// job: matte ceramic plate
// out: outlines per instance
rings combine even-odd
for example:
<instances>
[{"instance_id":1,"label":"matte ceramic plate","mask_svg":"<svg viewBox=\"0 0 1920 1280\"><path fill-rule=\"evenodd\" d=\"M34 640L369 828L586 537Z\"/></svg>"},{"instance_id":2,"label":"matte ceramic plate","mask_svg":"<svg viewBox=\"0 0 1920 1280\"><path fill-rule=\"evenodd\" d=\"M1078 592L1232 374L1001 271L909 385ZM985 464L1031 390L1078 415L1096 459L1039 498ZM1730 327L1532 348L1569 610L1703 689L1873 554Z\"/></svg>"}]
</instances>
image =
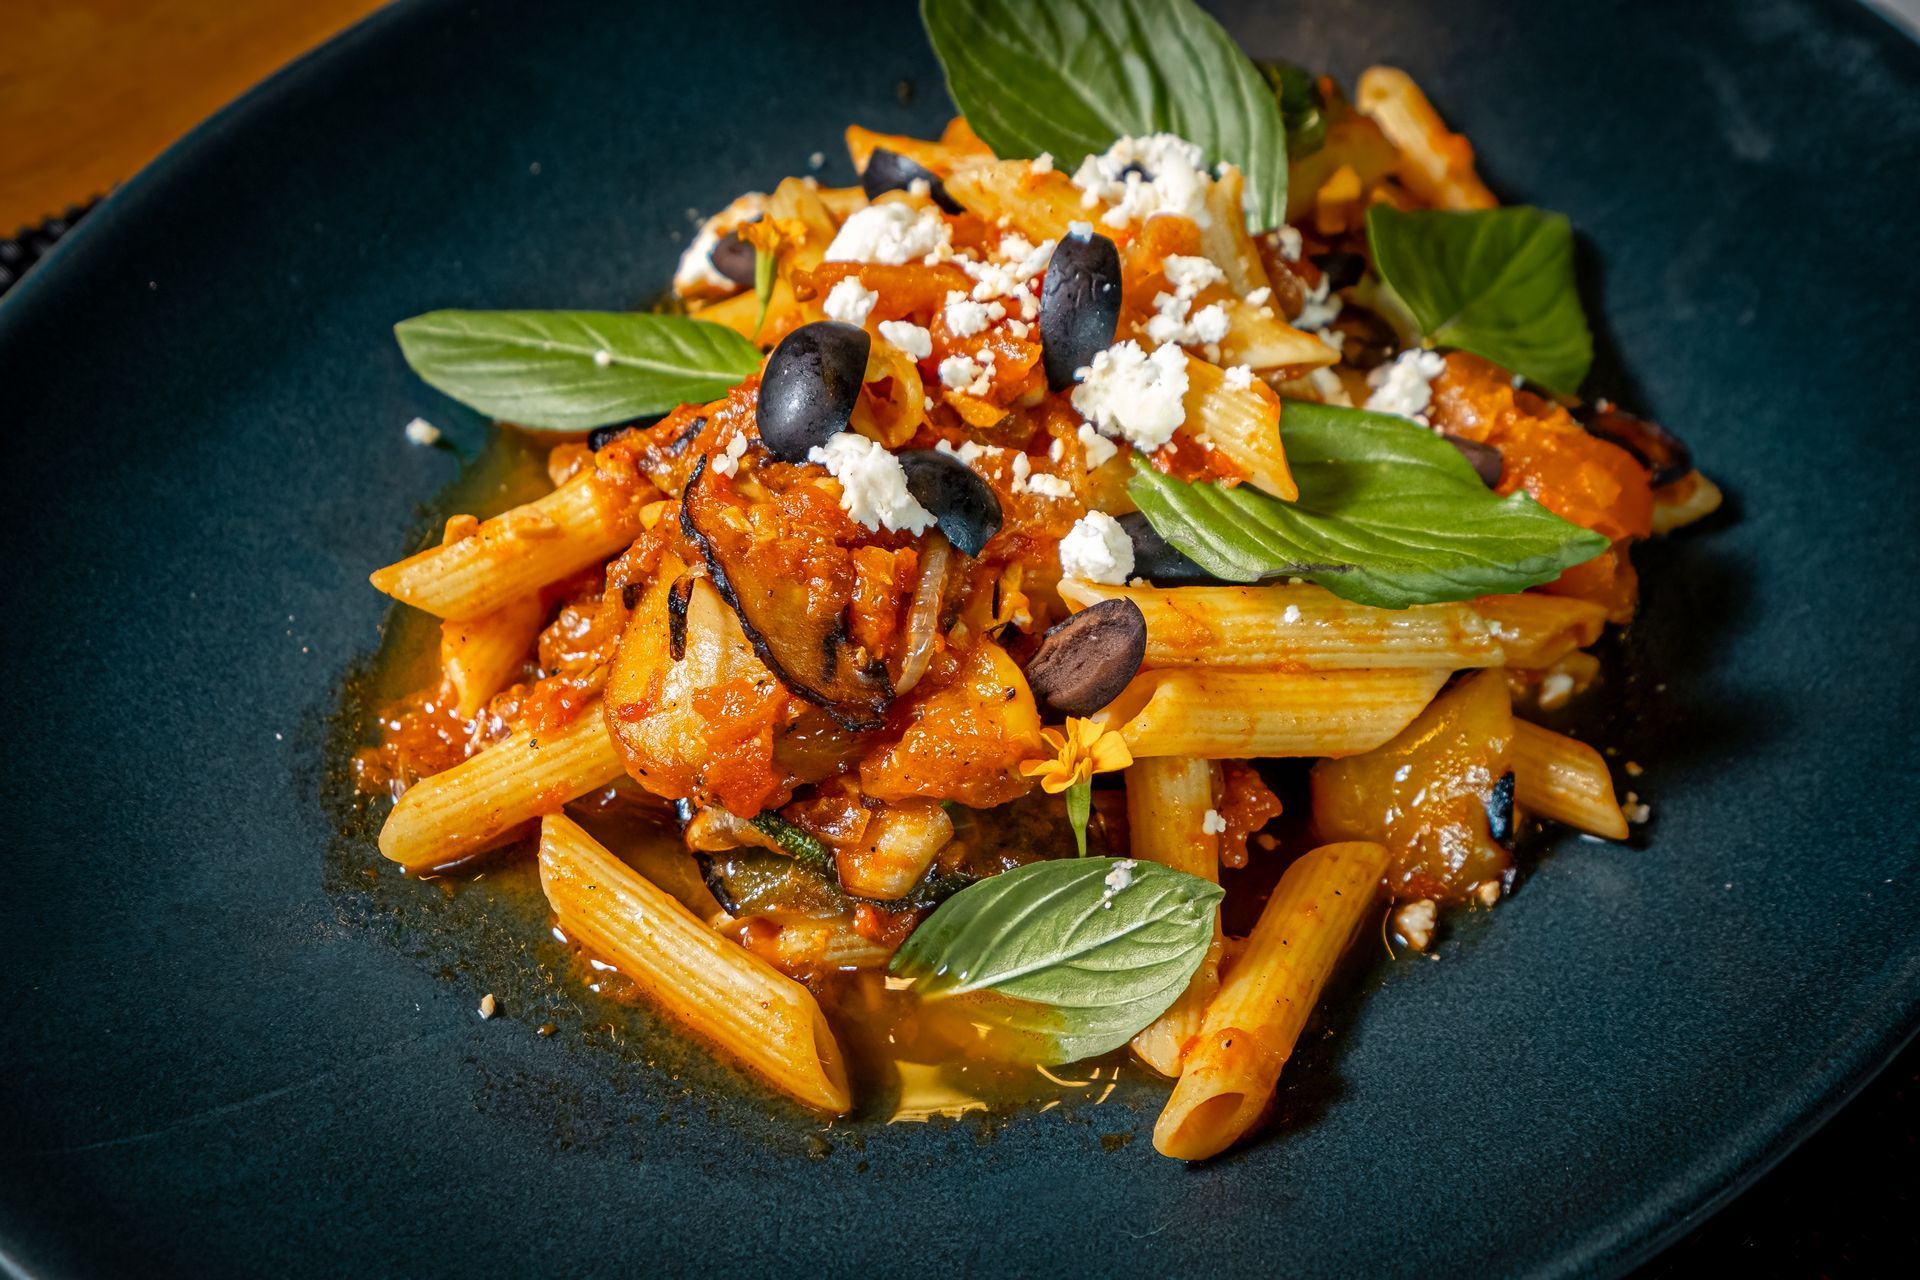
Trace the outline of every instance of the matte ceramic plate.
<instances>
[{"instance_id":1,"label":"matte ceramic plate","mask_svg":"<svg viewBox=\"0 0 1920 1280\"><path fill-rule=\"evenodd\" d=\"M1920 50L1864 9L1807 0L1722 5L1222 4L1244 46L1352 75L1374 58L1407 66L1476 145L1497 189L1573 216L1606 344L1596 386L1678 428L1731 495L1735 516L1642 556L1646 604L1610 693L1626 710L1601 732L1640 763L1655 817L1642 848L1567 840L1538 854L1516 897L1424 959L1367 968L1334 1034L1307 1047L1282 1094L1283 1126L1247 1151L1192 1169L1151 1153L1152 1090L995 1122L821 1125L682 1055L649 1017L597 1002L562 971L533 904L483 887L453 896L394 877L338 802L336 709L388 613L364 576L402 551L487 429L407 374L388 327L430 307L631 306L661 289L697 210L829 156L823 177L850 181L840 129L935 130L947 112L936 69L906 5L528 3L411 5L381 14L222 114L99 209L0 309L0 416L5 429L6 865L0 936L7 1030L0 1082L0 1249L26 1274L669 1274L680 1270L1385 1274L1616 1271L1645 1256L1780 1157L1898 1048L1920 1012L1916 515L1913 207L1920 201ZM418 413L447 428L455 449L410 447L400 427ZM473 1008L490 989L507 1013L483 1024Z\"/></svg>"}]
</instances>

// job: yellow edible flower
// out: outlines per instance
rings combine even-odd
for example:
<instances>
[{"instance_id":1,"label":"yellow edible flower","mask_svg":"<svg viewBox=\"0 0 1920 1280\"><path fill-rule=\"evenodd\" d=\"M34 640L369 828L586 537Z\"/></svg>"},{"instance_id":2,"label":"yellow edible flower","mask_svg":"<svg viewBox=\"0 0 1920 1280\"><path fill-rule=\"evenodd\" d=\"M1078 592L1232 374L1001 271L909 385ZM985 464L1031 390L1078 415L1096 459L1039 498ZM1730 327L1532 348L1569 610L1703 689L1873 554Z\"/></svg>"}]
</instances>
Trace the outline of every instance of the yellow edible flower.
<instances>
[{"instance_id":1,"label":"yellow edible flower","mask_svg":"<svg viewBox=\"0 0 1920 1280\"><path fill-rule=\"evenodd\" d=\"M1025 777L1039 777L1043 790L1058 795L1079 783L1088 781L1094 773L1123 769L1134 763L1131 752L1121 735L1092 720L1069 716L1064 731L1050 727L1041 729L1041 737L1055 753L1052 757L1029 760L1021 763L1020 770Z\"/></svg>"}]
</instances>

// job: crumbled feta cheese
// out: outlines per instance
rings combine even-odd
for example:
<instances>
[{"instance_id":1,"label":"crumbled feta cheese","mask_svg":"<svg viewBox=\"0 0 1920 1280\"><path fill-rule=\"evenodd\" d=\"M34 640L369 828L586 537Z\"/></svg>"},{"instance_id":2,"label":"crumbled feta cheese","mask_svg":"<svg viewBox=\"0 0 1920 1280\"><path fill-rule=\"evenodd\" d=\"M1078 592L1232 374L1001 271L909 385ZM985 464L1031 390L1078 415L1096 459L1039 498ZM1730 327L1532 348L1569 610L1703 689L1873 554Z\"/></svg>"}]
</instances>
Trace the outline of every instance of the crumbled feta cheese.
<instances>
[{"instance_id":1,"label":"crumbled feta cheese","mask_svg":"<svg viewBox=\"0 0 1920 1280\"><path fill-rule=\"evenodd\" d=\"M829 292L822 306L828 318L857 326L864 325L878 299L877 292L866 289L857 277L846 277L837 282Z\"/></svg>"},{"instance_id":2,"label":"crumbled feta cheese","mask_svg":"<svg viewBox=\"0 0 1920 1280\"><path fill-rule=\"evenodd\" d=\"M1368 374L1367 383L1373 389L1364 407L1369 411L1399 415L1427 425L1424 412L1431 402L1431 383L1445 371L1445 359L1436 352L1419 349L1410 349L1400 353L1392 363L1378 367Z\"/></svg>"},{"instance_id":3,"label":"crumbled feta cheese","mask_svg":"<svg viewBox=\"0 0 1920 1280\"><path fill-rule=\"evenodd\" d=\"M711 255L720 238L737 227L764 215L769 199L763 192L748 192L702 223L699 231L681 257L673 278L673 291L682 297L712 296L739 292L742 286L719 272L712 263ZM697 212L689 211L697 220Z\"/></svg>"},{"instance_id":4,"label":"crumbled feta cheese","mask_svg":"<svg viewBox=\"0 0 1920 1280\"><path fill-rule=\"evenodd\" d=\"M1061 499L1074 497L1074 490L1070 482L1061 476L1045 473L1034 473L1015 485L1016 491L1027 492L1046 497Z\"/></svg>"},{"instance_id":5,"label":"crumbled feta cheese","mask_svg":"<svg viewBox=\"0 0 1920 1280\"><path fill-rule=\"evenodd\" d=\"M1254 379L1250 366L1242 364L1229 367L1224 371L1223 383L1229 390L1250 390Z\"/></svg>"},{"instance_id":6,"label":"crumbled feta cheese","mask_svg":"<svg viewBox=\"0 0 1920 1280\"><path fill-rule=\"evenodd\" d=\"M904 470L896 457L876 442L852 432L839 432L809 451L808 461L822 465L842 484L841 506L855 520L870 530L885 529L919 534L935 524L935 517L917 502L908 489Z\"/></svg>"},{"instance_id":7,"label":"crumbled feta cheese","mask_svg":"<svg viewBox=\"0 0 1920 1280\"><path fill-rule=\"evenodd\" d=\"M1078 428L1077 437L1083 447L1086 468L1090 471L1097 468L1115 456L1118 451L1117 446L1100 434L1090 425L1083 423Z\"/></svg>"},{"instance_id":8,"label":"crumbled feta cheese","mask_svg":"<svg viewBox=\"0 0 1920 1280\"><path fill-rule=\"evenodd\" d=\"M963 338L973 336L983 331L991 321L990 306L1000 306L996 303L990 304L969 300L966 294L956 291L948 294L945 301L944 314L947 329L953 336ZM1001 307L1001 314L1005 314L1005 308Z\"/></svg>"},{"instance_id":9,"label":"crumbled feta cheese","mask_svg":"<svg viewBox=\"0 0 1920 1280\"><path fill-rule=\"evenodd\" d=\"M1147 452L1163 446L1185 419L1183 400L1188 388L1185 351L1175 345L1162 345L1149 357L1136 341L1128 340L1095 355L1092 365L1077 372L1080 382L1070 396L1075 409L1105 435L1122 438Z\"/></svg>"},{"instance_id":10,"label":"crumbled feta cheese","mask_svg":"<svg viewBox=\"0 0 1920 1280\"><path fill-rule=\"evenodd\" d=\"M907 190L911 195L921 198L929 198L931 191L931 184L929 180L923 177L919 177L909 180Z\"/></svg>"},{"instance_id":11,"label":"crumbled feta cheese","mask_svg":"<svg viewBox=\"0 0 1920 1280\"><path fill-rule=\"evenodd\" d=\"M1100 221L1114 228L1127 228L1159 212L1186 216L1203 228L1212 224L1206 200L1209 181L1201 148L1172 134L1162 133L1138 137L1122 136L1103 155L1088 155L1072 179L1083 192L1083 204L1090 209L1103 202L1110 206Z\"/></svg>"},{"instance_id":12,"label":"crumbled feta cheese","mask_svg":"<svg viewBox=\"0 0 1920 1280\"><path fill-rule=\"evenodd\" d=\"M980 376L980 366L970 357L955 355L943 359L939 366L938 372L942 385L953 390L964 390Z\"/></svg>"},{"instance_id":13,"label":"crumbled feta cheese","mask_svg":"<svg viewBox=\"0 0 1920 1280\"><path fill-rule=\"evenodd\" d=\"M1338 374L1332 368L1320 367L1310 371L1307 377L1307 384L1314 397L1321 403L1340 406L1351 407L1351 400Z\"/></svg>"},{"instance_id":14,"label":"crumbled feta cheese","mask_svg":"<svg viewBox=\"0 0 1920 1280\"><path fill-rule=\"evenodd\" d=\"M1412 950L1424 952L1430 944L1437 921L1437 905L1433 899L1421 899L1404 905L1395 912L1393 918L1393 928Z\"/></svg>"},{"instance_id":15,"label":"crumbled feta cheese","mask_svg":"<svg viewBox=\"0 0 1920 1280\"><path fill-rule=\"evenodd\" d=\"M1200 345L1218 343L1228 333L1229 321L1221 304L1211 304L1189 317L1190 300L1185 296L1162 292L1155 297L1156 315L1147 323L1147 336L1158 344Z\"/></svg>"},{"instance_id":16,"label":"crumbled feta cheese","mask_svg":"<svg viewBox=\"0 0 1920 1280\"><path fill-rule=\"evenodd\" d=\"M1134 560L1132 544L1126 532L1113 517L1101 511L1089 511L1077 521L1059 545L1062 576L1082 578L1095 582L1117 585L1124 584L1133 572Z\"/></svg>"},{"instance_id":17,"label":"crumbled feta cheese","mask_svg":"<svg viewBox=\"0 0 1920 1280\"><path fill-rule=\"evenodd\" d=\"M1261 286L1247 294L1245 300L1251 306L1263 306L1271 300L1273 290L1268 286Z\"/></svg>"},{"instance_id":18,"label":"crumbled feta cheese","mask_svg":"<svg viewBox=\"0 0 1920 1280\"><path fill-rule=\"evenodd\" d=\"M1223 270L1211 260L1200 256L1170 255L1164 261L1163 270L1168 280L1183 296L1192 297L1213 284L1225 283L1226 276Z\"/></svg>"},{"instance_id":19,"label":"crumbled feta cheese","mask_svg":"<svg viewBox=\"0 0 1920 1280\"><path fill-rule=\"evenodd\" d=\"M1281 618L1282 623L1290 625L1300 623L1302 615L1298 605L1289 603L1283 611Z\"/></svg>"},{"instance_id":20,"label":"crumbled feta cheese","mask_svg":"<svg viewBox=\"0 0 1920 1280\"><path fill-rule=\"evenodd\" d=\"M1338 316L1343 306L1342 299L1331 292L1331 278L1323 274L1318 284L1306 294L1300 315L1293 321L1294 327L1309 332L1323 329Z\"/></svg>"},{"instance_id":21,"label":"crumbled feta cheese","mask_svg":"<svg viewBox=\"0 0 1920 1280\"><path fill-rule=\"evenodd\" d=\"M1027 321L1014 319L1007 321L1006 327L1009 334L1016 339L1026 339L1029 335L1030 330Z\"/></svg>"},{"instance_id":22,"label":"crumbled feta cheese","mask_svg":"<svg viewBox=\"0 0 1920 1280\"><path fill-rule=\"evenodd\" d=\"M1031 161L1031 168L1034 173L1049 173L1054 170L1055 164L1053 156L1048 152L1043 152Z\"/></svg>"},{"instance_id":23,"label":"crumbled feta cheese","mask_svg":"<svg viewBox=\"0 0 1920 1280\"><path fill-rule=\"evenodd\" d=\"M981 303L1004 297L1018 297L1021 303L1024 318L1031 319L1030 305L1033 295L1027 283L1045 269L1055 247L1056 241L1048 240L1035 247L1018 234L1010 234L1002 238L996 258L984 261L961 259L957 263L976 283L971 292L972 299Z\"/></svg>"},{"instance_id":24,"label":"crumbled feta cheese","mask_svg":"<svg viewBox=\"0 0 1920 1280\"><path fill-rule=\"evenodd\" d=\"M1084 241L1089 241L1095 233L1091 222L1077 221L1070 221L1068 225L1068 233L1075 238Z\"/></svg>"},{"instance_id":25,"label":"crumbled feta cheese","mask_svg":"<svg viewBox=\"0 0 1920 1280\"><path fill-rule=\"evenodd\" d=\"M1302 234L1297 228L1284 224L1276 232L1279 247L1283 258L1289 261L1298 261L1302 258L1304 247Z\"/></svg>"},{"instance_id":26,"label":"crumbled feta cheese","mask_svg":"<svg viewBox=\"0 0 1920 1280\"><path fill-rule=\"evenodd\" d=\"M905 321L882 321L878 326L880 337L916 361L928 358L932 352L931 335L927 328Z\"/></svg>"},{"instance_id":27,"label":"crumbled feta cheese","mask_svg":"<svg viewBox=\"0 0 1920 1280\"><path fill-rule=\"evenodd\" d=\"M1224 818L1214 808L1208 808L1203 816L1202 829L1204 834L1213 835L1223 834L1227 828L1227 824Z\"/></svg>"},{"instance_id":28,"label":"crumbled feta cheese","mask_svg":"<svg viewBox=\"0 0 1920 1280\"><path fill-rule=\"evenodd\" d=\"M899 265L951 248L951 228L936 208L918 208L904 202L892 201L857 210L844 221L825 255L825 261L852 261Z\"/></svg>"},{"instance_id":29,"label":"crumbled feta cheese","mask_svg":"<svg viewBox=\"0 0 1920 1280\"><path fill-rule=\"evenodd\" d=\"M415 445L430 446L440 441L442 434L440 430L422 418L416 417L406 424L404 431L406 439Z\"/></svg>"},{"instance_id":30,"label":"crumbled feta cheese","mask_svg":"<svg viewBox=\"0 0 1920 1280\"><path fill-rule=\"evenodd\" d=\"M1137 862L1131 859L1120 859L1115 862L1112 868L1104 878L1105 889L1103 897L1110 898L1130 887Z\"/></svg>"},{"instance_id":31,"label":"crumbled feta cheese","mask_svg":"<svg viewBox=\"0 0 1920 1280\"><path fill-rule=\"evenodd\" d=\"M1543 679L1539 688L1537 701L1540 709L1547 711L1556 710L1566 705L1575 691L1575 679L1565 672L1552 672Z\"/></svg>"},{"instance_id":32,"label":"crumbled feta cheese","mask_svg":"<svg viewBox=\"0 0 1920 1280\"><path fill-rule=\"evenodd\" d=\"M732 437L723 451L713 456L710 462L710 469L722 475L733 476L737 474L739 461L748 449L748 438L743 434L737 434Z\"/></svg>"},{"instance_id":33,"label":"crumbled feta cheese","mask_svg":"<svg viewBox=\"0 0 1920 1280\"><path fill-rule=\"evenodd\" d=\"M1640 801L1638 794L1629 790L1621 807L1623 814L1629 823L1635 825L1644 825L1650 820L1651 810L1649 805Z\"/></svg>"},{"instance_id":34,"label":"crumbled feta cheese","mask_svg":"<svg viewBox=\"0 0 1920 1280\"><path fill-rule=\"evenodd\" d=\"M935 446L936 452L944 452L955 456L961 463L970 466L978 459L984 457L994 457L1006 452L1000 446L982 445L973 441L964 441L957 447L945 440L939 440Z\"/></svg>"}]
</instances>

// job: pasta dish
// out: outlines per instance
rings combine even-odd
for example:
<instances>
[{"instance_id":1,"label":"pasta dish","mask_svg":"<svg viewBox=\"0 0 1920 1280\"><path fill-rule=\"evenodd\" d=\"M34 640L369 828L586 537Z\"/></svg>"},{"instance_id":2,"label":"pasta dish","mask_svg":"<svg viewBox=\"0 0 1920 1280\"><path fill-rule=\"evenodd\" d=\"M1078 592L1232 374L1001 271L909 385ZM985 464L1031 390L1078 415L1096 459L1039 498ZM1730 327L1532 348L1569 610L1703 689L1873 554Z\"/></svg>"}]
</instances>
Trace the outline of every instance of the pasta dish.
<instances>
[{"instance_id":1,"label":"pasta dish","mask_svg":"<svg viewBox=\"0 0 1920 1280\"><path fill-rule=\"evenodd\" d=\"M1373 66L1347 95L1329 77L1247 56L1189 0L924 0L921 14L960 113L935 140L847 129L855 187L790 176L707 217L677 267L671 302L648 312L435 311L396 327L406 359L428 383L545 450L546 492L507 509L452 516L437 542L372 574L376 589L440 621L437 678L381 715L355 775L368 795L393 797L378 848L410 874L455 877L498 858L533 859L559 933L715 1052L802 1105L838 1115L858 1105L843 1044L877 1008L908 1009L918 1060L1060 1064L1124 1052L1171 1082L1153 1141L1166 1156L1203 1160L1255 1132L1331 973L1357 937L1384 933L1401 953L1430 950L1455 912L1491 910L1516 886L1516 841L1541 822L1621 841L1650 811L1600 751L1541 722L1608 689L1594 646L1637 607L1632 547L1712 513L1720 497L1671 432L1581 391L1593 355L1565 216L1495 201L1471 151L1403 71ZM676 874L646 873L593 816L623 806L673 826ZM1059 41L1076 51L1071 87L1057 68Z\"/></svg>"}]
</instances>

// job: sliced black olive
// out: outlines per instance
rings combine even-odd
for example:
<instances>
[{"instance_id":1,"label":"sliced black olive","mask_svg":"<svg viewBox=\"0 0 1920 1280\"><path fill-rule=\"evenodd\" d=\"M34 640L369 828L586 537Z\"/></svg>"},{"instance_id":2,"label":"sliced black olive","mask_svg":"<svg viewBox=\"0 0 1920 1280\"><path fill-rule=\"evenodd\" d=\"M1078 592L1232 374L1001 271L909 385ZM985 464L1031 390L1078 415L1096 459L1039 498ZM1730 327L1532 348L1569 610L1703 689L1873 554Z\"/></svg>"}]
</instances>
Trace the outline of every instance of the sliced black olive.
<instances>
[{"instance_id":1,"label":"sliced black olive","mask_svg":"<svg viewBox=\"0 0 1920 1280\"><path fill-rule=\"evenodd\" d=\"M1136 511L1120 516L1117 521L1129 537L1134 552L1134 575L1159 586L1210 584L1221 582L1164 539L1141 512Z\"/></svg>"},{"instance_id":2,"label":"sliced black olive","mask_svg":"<svg viewBox=\"0 0 1920 1280\"><path fill-rule=\"evenodd\" d=\"M1342 363L1364 372L1386 363L1394 357L1400 348L1398 336L1390 325L1375 312L1349 302L1327 327L1342 334L1344 339L1340 349Z\"/></svg>"},{"instance_id":3,"label":"sliced black olive","mask_svg":"<svg viewBox=\"0 0 1920 1280\"><path fill-rule=\"evenodd\" d=\"M1002 510L992 489L981 476L951 453L930 449L904 451L896 456L905 472L908 489L916 501L936 518L939 530L955 548L968 555L976 556L1002 525Z\"/></svg>"},{"instance_id":4,"label":"sliced black olive","mask_svg":"<svg viewBox=\"0 0 1920 1280\"><path fill-rule=\"evenodd\" d=\"M930 198L946 212L956 214L962 212L961 206L947 192L941 179L929 169L908 157L884 148L874 148L861 175L863 190L870 200L891 190L910 190L913 181L926 181Z\"/></svg>"},{"instance_id":5,"label":"sliced black olive","mask_svg":"<svg viewBox=\"0 0 1920 1280\"><path fill-rule=\"evenodd\" d=\"M738 616L745 635L758 657L793 694L822 708L838 725L854 733L879 728L895 696L883 662L875 655L862 660L862 652L843 639L844 619L838 616L823 625L810 607L810 583L782 573L784 558L777 549L760 543L730 503L705 483L707 458L700 456L682 492L681 527L702 558L714 587Z\"/></svg>"},{"instance_id":6,"label":"sliced black olive","mask_svg":"<svg viewBox=\"0 0 1920 1280\"><path fill-rule=\"evenodd\" d=\"M860 391L872 343L865 329L838 321L818 321L797 327L780 342L767 361L758 394L757 422L761 439L775 456L790 463L804 463L810 450L847 428Z\"/></svg>"},{"instance_id":7,"label":"sliced black olive","mask_svg":"<svg viewBox=\"0 0 1920 1280\"><path fill-rule=\"evenodd\" d=\"M1068 234L1059 240L1046 271L1040 301L1038 321L1043 347L1043 360L1050 390L1058 392L1074 386L1077 371L1090 365L1096 354L1113 344L1122 295L1119 259L1115 244L1104 236Z\"/></svg>"},{"instance_id":8,"label":"sliced black olive","mask_svg":"<svg viewBox=\"0 0 1920 1280\"><path fill-rule=\"evenodd\" d=\"M754 246L740 237L737 230L730 230L717 239L709 253L710 261L717 272L730 281L744 288L754 285L757 252Z\"/></svg>"},{"instance_id":9,"label":"sliced black olive","mask_svg":"<svg viewBox=\"0 0 1920 1280\"><path fill-rule=\"evenodd\" d=\"M1510 844L1514 831L1514 808L1515 774L1510 769L1495 784L1486 803L1489 835L1493 841L1503 846Z\"/></svg>"},{"instance_id":10,"label":"sliced black olive","mask_svg":"<svg viewBox=\"0 0 1920 1280\"><path fill-rule=\"evenodd\" d=\"M1362 255L1348 252L1334 251L1311 257L1311 261L1318 267L1326 278L1331 291L1337 291L1356 285L1365 274L1366 260Z\"/></svg>"},{"instance_id":11,"label":"sliced black olive","mask_svg":"<svg viewBox=\"0 0 1920 1280\"><path fill-rule=\"evenodd\" d=\"M1503 456L1498 447L1457 436L1443 435L1442 437L1466 458L1486 487L1492 490L1498 486L1504 467Z\"/></svg>"},{"instance_id":12,"label":"sliced black olive","mask_svg":"<svg viewBox=\"0 0 1920 1280\"><path fill-rule=\"evenodd\" d=\"M1575 410L1575 417L1590 434L1627 450L1650 471L1652 486L1659 487L1681 478L1693 469L1690 451L1679 438L1659 424L1622 412L1613 402L1603 399Z\"/></svg>"},{"instance_id":13,"label":"sliced black olive","mask_svg":"<svg viewBox=\"0 0 1920 1280\"><path fill-rule=\"evenodd\" d=\"M1036 699L1052 713L1064 716L1089 716L1107 705L1125 689L1143 663L1147 641L1146 624L1141 610L1131 599L1119 598L1101 601L1050 628L1024 670Z\"/></svg>"},{"instance_id":14,"label":"sliced black olive","mask_svg":"<svg viewBox=\"0 0 1920 1280\"><path fill-rule=\"evenodd\" d=\"M686 647L687 615L695 579L692 573L683 573L670 587L667 600L667 609L669 652L671 659L676 663L684 659Z\"/></svg>"}]
</instances>

